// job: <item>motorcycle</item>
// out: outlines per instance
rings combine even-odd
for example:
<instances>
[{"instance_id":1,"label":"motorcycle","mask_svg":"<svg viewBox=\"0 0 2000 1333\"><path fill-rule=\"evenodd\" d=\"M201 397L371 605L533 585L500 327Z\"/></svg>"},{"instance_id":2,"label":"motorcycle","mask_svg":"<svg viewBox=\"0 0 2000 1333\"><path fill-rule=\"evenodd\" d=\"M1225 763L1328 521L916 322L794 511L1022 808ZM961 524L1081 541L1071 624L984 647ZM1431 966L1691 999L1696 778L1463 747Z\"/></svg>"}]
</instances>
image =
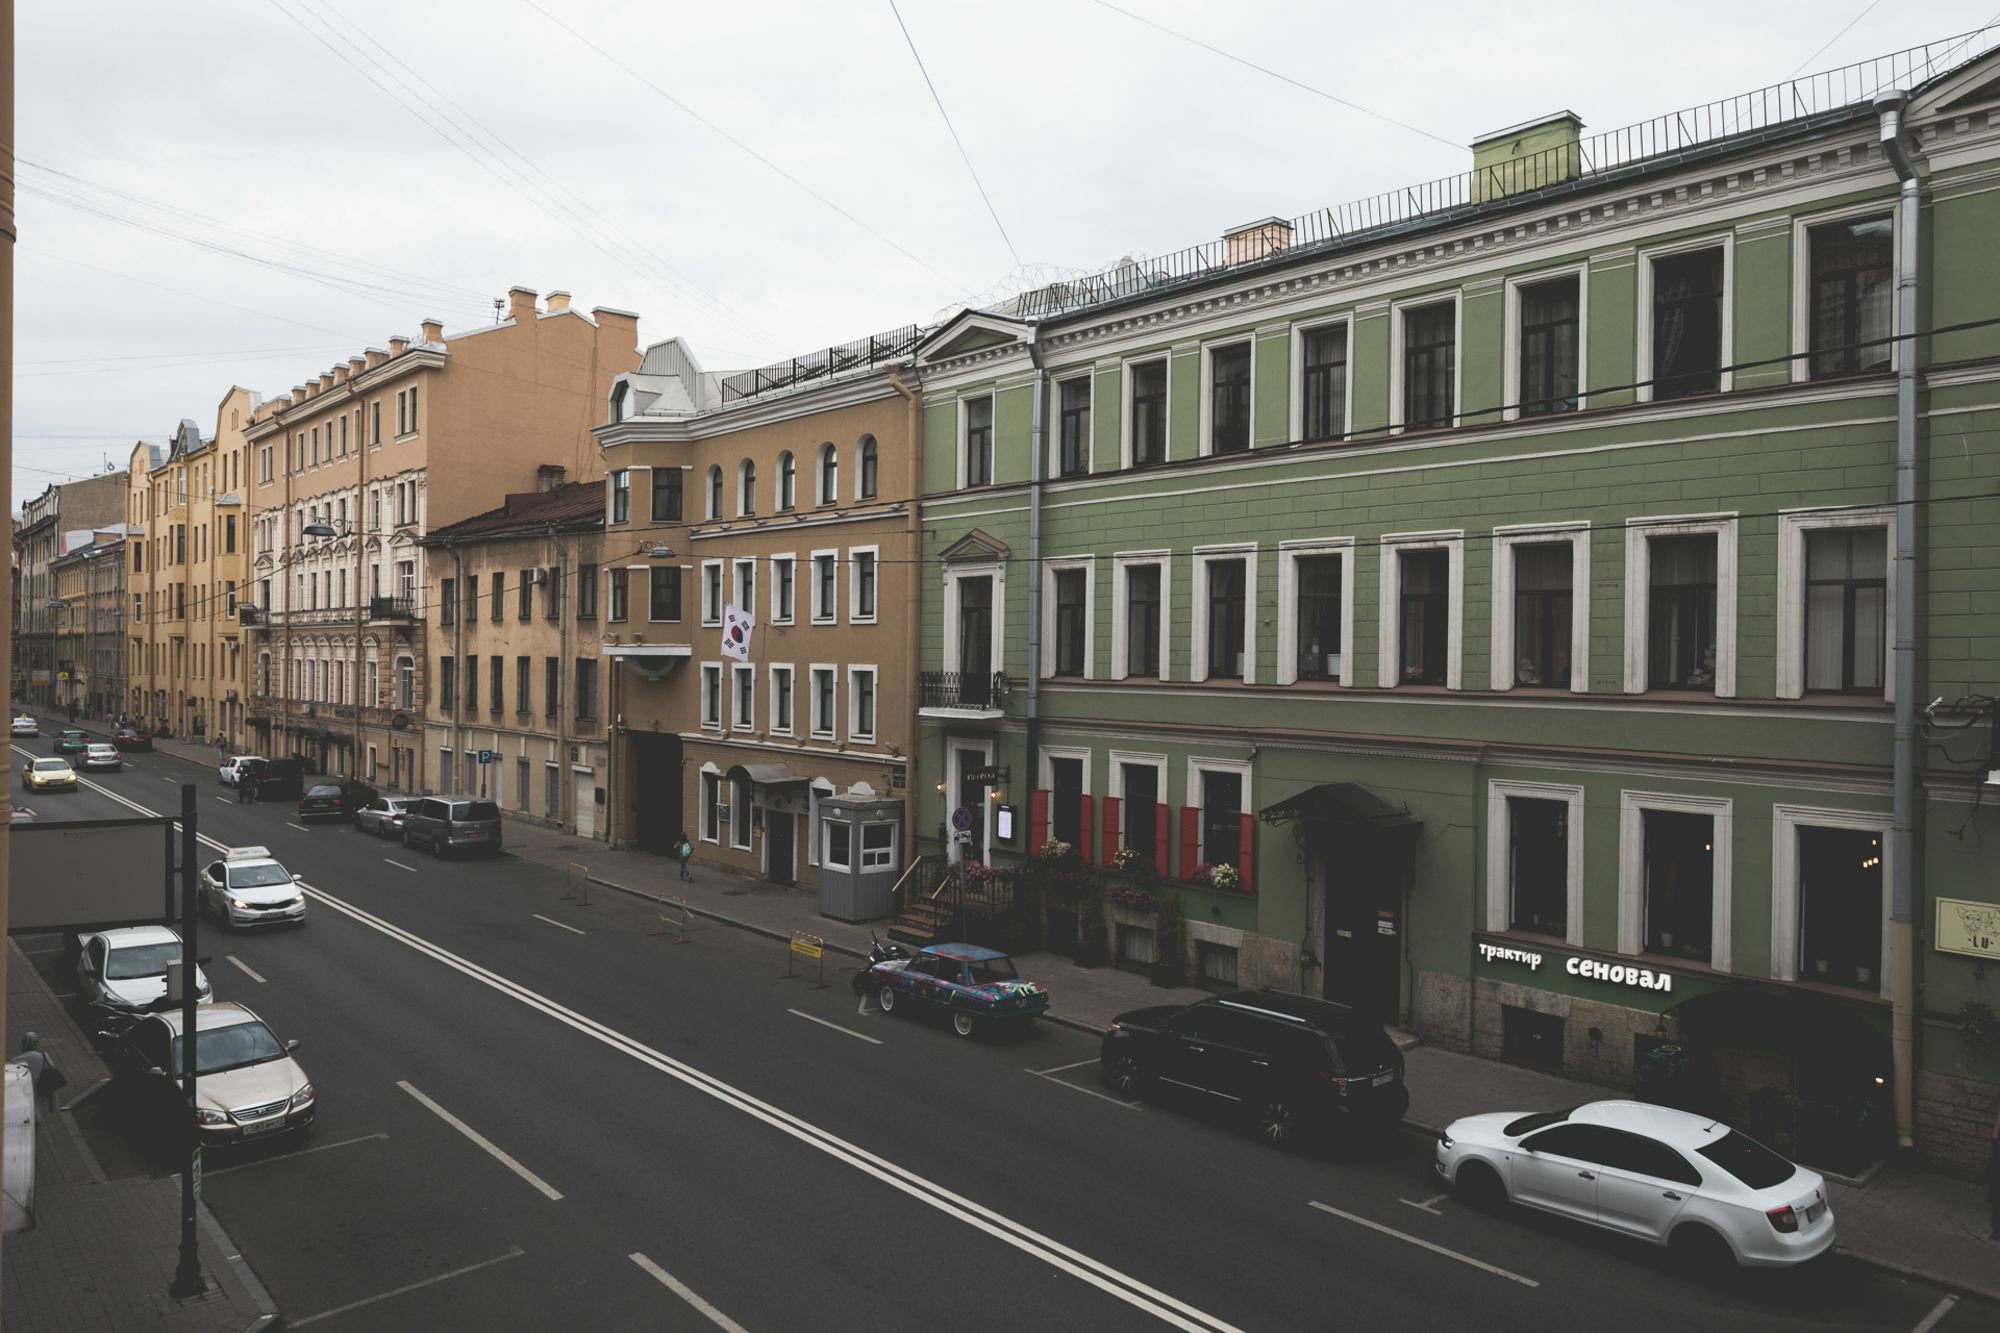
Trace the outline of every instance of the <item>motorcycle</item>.
<instances>
[{"instance_id":1,"label":"motorcycle","mask_svg":"<svg viewBox=\"0 0 2000 1333\"><path fill-rule=\"evenodd\" d=\"M907 961L912 955L904 946L894 941L882 941L871 930L871 946L866 962L853 973L852 990L858 996L864 994L870 987L870 970L879 963L890 961Z\"/></svg>"}]
</instances>

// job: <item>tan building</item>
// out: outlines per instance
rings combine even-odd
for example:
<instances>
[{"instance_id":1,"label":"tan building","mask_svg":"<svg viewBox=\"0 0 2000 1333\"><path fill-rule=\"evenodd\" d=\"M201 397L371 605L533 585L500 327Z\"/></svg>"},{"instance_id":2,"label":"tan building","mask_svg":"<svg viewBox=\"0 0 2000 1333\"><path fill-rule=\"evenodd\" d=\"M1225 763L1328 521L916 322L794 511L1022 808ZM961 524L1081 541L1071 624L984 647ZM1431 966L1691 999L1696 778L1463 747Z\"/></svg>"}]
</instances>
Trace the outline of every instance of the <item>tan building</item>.
<instances>
[{"instance_id":1,"label":"tan building","mask_svg":"<svg viewBox=\"0 0 2000 1333\"><path fill-rule=\"evenodd\" d=\"M371 348L264 406L247 432L252 454L254 652L253 747L266 754L303 755L315 770L354 775L405 793L426 788L423 722L428 683L422 540L427 532L485 511L509 493L533 490L547 467L574 481L601 476L601 456L589 432L590 405L602 402L614 376L637 365L637 316L603 307L586 314L571 307L568 292L551 292L541 308L533 289L514 288L505 317L495 324L448 334L437 321L423 321L419 338L395 337L386 349Z\"/></svg>"},{"instance_id":2,"label":"tan building","mask_svg":"<svg viewBox=\"0 0 2000 1333\"><path fill-rule=\"evenodd\" d=\"M64 706L75 697L58 678L53 651L61 610L55 605L52 564L56 558L91 542L94 534L121 525L126 507L127 479L121 471L50 485L38 496L23 503L14 534L17 581L13 667L15 696L45 707Z\"/></svg>"},{"instance_id":3,"label":"tan building","mask_svg":"<svg viewBox=\"0 0 2000 1333\"><path fill-rule=\"evenodd\" d=\"M639 369L612 387L608 423L598 429L609 469L604 556L605 655L614 661L608 706L613 720L610 837L614 843L665 852L684 830L702 855L786 884L825 889L830 879L891 873L907 858L910 830L903 815L914 722L913 697L916 395L897 373L916 337L912 328L737 376L704 373L679 339L652 345ZM725 609L748 608L755 619L745 660L724 653ZM854 807L833 821L829 802Z\"/></svg>"},{"instance_id":4,"label":"tan building","mask_svg":"<svg viewBox=\"0 0 2000 1333\"><path fill-rule=\"evenodd\" d=\"M100 718L117 709L124 694L124 554L126 541L119 524L110 530L91 534L88 543L76 546L49 564L56 608L54 650L57 687L63 703L76 700L80 716Z\"/></svg>"},{"instance_id":5,"label":"tan building","mask_svg":"<svg viewBox=\"0 0 2000 1333\"><path fill-rule=\"evenodd\" d=\"M140 442L131 453L127 499L128 693L117 706L148 725L191 739L226 739L233 748L244 746L247 690L238 607L248 576L250 516L246 498L247 447L244 433L260 403L256 393L236 385L218 403L214 434L205 439L197 422L183 418L166 447Z\"/></svg>"},{"instance_id":6,"label":"tan building","mask_svg":"<svg viewBox=\"0 0 2000 1333\"><path fill-rule=\"evenodd\" d=\"M429 636L434 658L425 710L426 780L439 791L485 796L516 816L592 839L604 836L607 772L599 600L604 519L604 481L568 483L551 467L541 490L508 495L500 507L431 531L424 540Z\"/></svg>"}]
</instances>

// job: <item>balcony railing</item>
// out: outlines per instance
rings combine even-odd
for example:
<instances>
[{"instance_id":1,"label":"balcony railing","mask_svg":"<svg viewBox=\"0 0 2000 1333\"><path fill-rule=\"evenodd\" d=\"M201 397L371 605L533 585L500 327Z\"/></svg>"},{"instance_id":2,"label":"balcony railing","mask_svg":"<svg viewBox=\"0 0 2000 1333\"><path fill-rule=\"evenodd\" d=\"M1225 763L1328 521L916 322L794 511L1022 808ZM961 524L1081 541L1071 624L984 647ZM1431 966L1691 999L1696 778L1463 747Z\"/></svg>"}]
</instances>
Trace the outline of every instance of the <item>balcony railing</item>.
<instances>
[{"instance_id":1,"label":"balcony railing","mask_svg":"<svg viewBox=\"0 0 2000 1333\"><path fill-rule=\"evenodd\" d=\"M725 377L721 381L722 401L727 404L849 372L907 358L928 329L911 325Z\"/></svg>"},{"instance_id":2,"label":"balcony railing","mask_svg":"<svg viewBox=\"0 0 2000 1333\"><path fill-rule=\"evenodd\" d=\"M413 597L388 597L376 596L370 598L369 615L371 620L410 621L415 620L415 605Z\"/></svg>"},{"instance_id":3,"label":"balcony railing","mask_svg":"<svg viewBox=\"0 0 2000 1333\"><path fill-rule=\"evenodd\" d=\"M1002 673L923 672L919 674L920 708L935 709L996 710L1000 708L1008 690L1007 677Z\"/></svg>"}]
</instances>

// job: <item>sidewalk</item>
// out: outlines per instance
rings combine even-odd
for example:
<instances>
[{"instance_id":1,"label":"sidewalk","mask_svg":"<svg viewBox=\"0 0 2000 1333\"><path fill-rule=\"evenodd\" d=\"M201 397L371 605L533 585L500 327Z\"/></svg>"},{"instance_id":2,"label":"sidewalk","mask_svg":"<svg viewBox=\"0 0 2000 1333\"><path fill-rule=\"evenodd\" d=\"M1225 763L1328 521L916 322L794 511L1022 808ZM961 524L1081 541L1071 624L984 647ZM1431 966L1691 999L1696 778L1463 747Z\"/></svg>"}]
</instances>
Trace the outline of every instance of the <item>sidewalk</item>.
<instances>
[{"instance_id":1,"label":"sidewalk","mask_svg":"<svg viewBox=\"0 0 2000 1333\"><path fill-rule=\"evenodd\" d=\"M182 1301L167 1294L178 1264L180 1197L179 1177L108 1180L67 1109L40 1116L37 1126L35 1224L5 1239L0 1322L11 1333L99 1333L107 1329L148 1329L176 1333L251 1333L268 1328L278 1318L275 1305L204 1204L200 1206L200 1256L209 1291ZM13 1052L22 1032L34 1030L70 1082L57 1099L67 1106L90 1094L107 1075L92 1045L14 941L8 941L6 1048Z\"/></svg>"}]
</instances>

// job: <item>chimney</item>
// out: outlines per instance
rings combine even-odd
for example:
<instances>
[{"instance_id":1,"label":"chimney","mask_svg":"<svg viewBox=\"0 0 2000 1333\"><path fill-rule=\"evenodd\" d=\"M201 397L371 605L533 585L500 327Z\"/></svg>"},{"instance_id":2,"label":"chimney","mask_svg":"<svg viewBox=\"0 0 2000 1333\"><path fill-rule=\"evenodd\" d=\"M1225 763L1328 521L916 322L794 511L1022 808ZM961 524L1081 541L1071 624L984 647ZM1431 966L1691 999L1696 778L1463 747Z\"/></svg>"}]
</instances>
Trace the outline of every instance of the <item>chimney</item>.
<instances>
[{"instance_id":1,"label":"chimney","mask_svg":"<svg viewBox=\"0 0 2000 1333\"><path fill-rule=\"evenodd\" d=\"M391 357L399 356L404 353L409 345L409 339L405 336L392 336L389 342L389 353Z\"/></svg>"},{"instance_id":2,"label":"chimney","mask_svg":"<svg viewBox=\"0 0 2000 1333\"><path fill-rule=\"evenodd\" d=\"M318 378L318 391L323 393L329 390L332 386L334 382L334 375L330 372L324 372Z\"/></svg>"},{"instance_id":3,"label":"chimney","mask_svg":"<svg viewBox=\"0 0 2000 1333\"><path fill-rule=\"evenodd\" d=\"M293 388L293 398L295 403L301 403L312 396L312 385L298 385Z\"/></svg>"},{"instance_id":4,"label":"chimney","mask_svg":"<svg viewBox=\"0 0 2000 1333\"><path fill-rule=\"evenodd\" d=\"M348 378L351 379L358 376L372 363L361 356L350 357L347 363L348 369Z\"/></svg>"},{"instance_id":5,"label":"chimney","mask_svg":"<svg viewBox=\"0 0 2000 1333\"><path fill-rule=\"evenodd\" d=\"M1584 124L1575 113L1565 110L1479 137L1473 141L1474 166L1470 197L1474 203L1530 192L1577 178L1580 174L1579 132Z\"/></svg>"},{"instance_id":6,"label":"chimney","mask_svg":"<svg viewBox=\"0 0 2000 1333\"><path fill-rule=\"evenodd\" d=\"M571 293L561 290L555 290L547 294L545 301L547 313L554 314L568 310L571 302Z\"/></svg>"},{"instance_id":7,"label":"chimney","mask_svg":"<svg viewBox=\"0 0 2000 1333\"><path fill-rule=\"evenodd\" d=\"M432 343L441 342L443 338L443 327L441 321L433 319L424 319L420 326L421 341L425 343Z\"/></svg>"},{"instance_id":8,"label":"chimney","mask_svg":"<svg viewBox=\"0 0 2000 1333\"><path fill-rule=\"evenodd\" d=\"M336 384L343 384L350 378L350 367L343 364L333 367L331 374L332 381Z\"/></svg>"},{"instance_id":9,"label":"chimney","mask_svg":"<svg viewBox=\"0 0 2000 1333\"><path fill-rule=\"evenodd\" d=\"M550 492L558 488L563 484L567 469L560 465L544 464L537 469L537 489L542 492Z\"/></svg>"},{"instance_id":10,"label":"chimney","mask_svg":"<svg viewBox=\"0 0 2000 1333\"><path fill-rule=\"evenodd\" d=\"M385 349L371 347L365 350L366 363L367 367L372 368L384 363L390 355Z\"/></svg>"},{"instance_id":11,"label":"chimney","mask_svg":"<svg viewBox=\"0 0 2000 1333\"><path fill-rule=\"evenodd\" d=\"M1292 225L1283 219L1272 216L1229 229L1222 234L1225 245L1225 263L1230 266L1261 260L1290 246L1293 232Z\"/></svg>"},{"instance_id":12,"label":"chimney","mask_svg":"<svg viewBox=\"0 0 2000 1333\"><path fill-rule=\"evenodd\" d=\"M527 323L534 319L536 312L537 293L533 288L516 286L509 289L507 296L508 302L508 317L518 323Z\"/></svg>"}]
</instances>

